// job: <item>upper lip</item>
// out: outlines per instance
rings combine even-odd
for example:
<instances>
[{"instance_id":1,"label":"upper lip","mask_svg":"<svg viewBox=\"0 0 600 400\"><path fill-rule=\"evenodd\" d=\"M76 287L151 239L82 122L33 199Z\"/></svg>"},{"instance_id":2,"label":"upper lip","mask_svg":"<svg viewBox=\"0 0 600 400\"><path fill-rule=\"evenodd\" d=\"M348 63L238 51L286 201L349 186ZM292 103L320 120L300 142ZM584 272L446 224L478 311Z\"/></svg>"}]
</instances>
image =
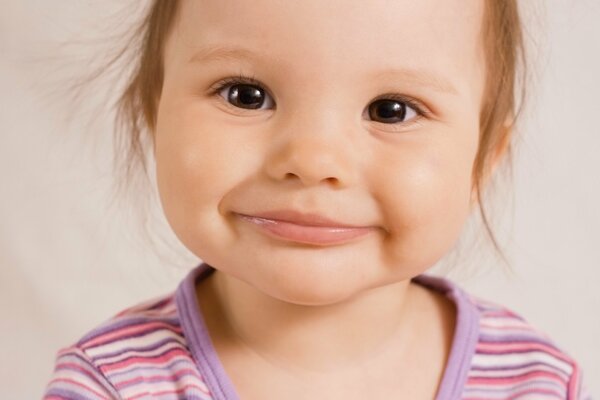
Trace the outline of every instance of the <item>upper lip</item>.
<instances>
[{"instance_id":1,"label":"upper lip","mask_svg":"<svg viewBox=\"0 0 600 400\"><path fill-rule=\"evenodd\" d=\"M334 227L351 228L365 228L366 226L351 225L340 222L315 213L308 213L292 210L274 210L272 211L268 211L249 214L241 214L244 215L261 218L276 220L290 222L301 225L314 226Z\"/></svg>"}]
</instances>

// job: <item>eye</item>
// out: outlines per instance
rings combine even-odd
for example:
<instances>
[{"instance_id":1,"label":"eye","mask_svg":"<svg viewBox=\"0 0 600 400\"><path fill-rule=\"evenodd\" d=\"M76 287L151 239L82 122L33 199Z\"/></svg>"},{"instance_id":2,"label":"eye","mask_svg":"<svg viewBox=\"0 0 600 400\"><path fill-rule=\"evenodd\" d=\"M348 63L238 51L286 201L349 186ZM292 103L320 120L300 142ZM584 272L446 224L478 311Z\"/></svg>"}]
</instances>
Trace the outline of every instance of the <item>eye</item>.
<instances>
[{"instance_id":1,"label":"eye","mask_svg":"<svg viewBox=\"0 0 600 400\"><path fill-rule=\"evenodd\" d=\"M263 84L252 77L248 77L241 75L233 77L229 77L215 84L211 89L211 94L217 95L226 101L237 108L248 110L262 109L266 102L268 109L274 107L274 102ZM426 107L411 98L402 95L394 94L390 94L381 97L370 104L366 110L369 118L376 122L392 125L399 125L413 122L424 116L429 114Z\"/></svg>"},{"instance_id":2,"label":"eye","mask_svg":"<svg viewBox=\"0 0 600 400\"><path fill-rule=\"evenodd\" d=\"M213 93L217 94L229 103L235 107L250 110L257 109L261 109L265 103L273 103L272 99L263 88L261 83L253 78L239 76L226 79L218 83L216 87L212 89Z\"/></svg>"},{"instance_id":3,"label":"eye","mask_svg":"<svg viewBox=\"0 0 600 400\"><path fill-rule=\"evenodd\" d=\"M368 108L368 114L369 118L376 122L391 124L409 122L425 114L421 107L412 100L404 98L394 98L394 95L390 95L389 98L382 98L371 103Z\"/></svg>"}]
</instances>

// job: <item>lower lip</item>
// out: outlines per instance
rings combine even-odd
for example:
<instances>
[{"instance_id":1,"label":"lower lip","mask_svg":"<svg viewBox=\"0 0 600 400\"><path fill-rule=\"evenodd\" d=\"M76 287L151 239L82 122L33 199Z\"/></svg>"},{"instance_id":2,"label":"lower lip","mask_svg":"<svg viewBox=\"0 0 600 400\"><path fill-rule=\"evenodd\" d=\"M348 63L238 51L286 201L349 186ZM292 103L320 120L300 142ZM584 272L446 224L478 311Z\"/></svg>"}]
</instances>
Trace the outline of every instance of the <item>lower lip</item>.
<instances>
[{"instance_id":1,"label":"lower lip","mask_svg":"<svg viewBox=\"0 0 600 400\"><path fill-rule=\"evenodd\" d=\"M375 229L372 227L363 227L355 228L314 226L300 225L289 222L262 218L238 214L240 218L253 224L271 236L289 241L317 245L329 245L345 243L366 235Z\"/></svg>"}]
</instances>

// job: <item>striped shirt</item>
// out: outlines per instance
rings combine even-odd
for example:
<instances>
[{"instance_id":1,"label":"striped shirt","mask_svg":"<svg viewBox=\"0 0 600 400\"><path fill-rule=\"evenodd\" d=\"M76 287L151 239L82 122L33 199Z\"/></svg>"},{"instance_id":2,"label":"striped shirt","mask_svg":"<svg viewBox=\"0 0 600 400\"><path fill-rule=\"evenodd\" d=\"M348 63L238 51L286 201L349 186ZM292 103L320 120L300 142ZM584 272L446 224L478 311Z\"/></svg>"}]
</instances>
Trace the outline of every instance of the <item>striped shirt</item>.
<instances>
[{"instance_id":1,"label":"striped shirt","mask_svg":"<svg viewBox=\"0 0 600 400\"><path fill-rule=\"evenodd\" d=\"M147 399L240 400L213 346L196 298L196 283L216 270L203 262L188 273L174 292L136 305L122 311L87 334L76 343L58 351L53 374L45 390L44 400L73 399ZM592 400L583 388L581 372L576 362L552 343L549 338L526 322L523 318L504 307L480 299L468 294L450 280L423 274L413 278L414 282L444 294L453 301L457 309L457 320L450 354L435 400L551 399Z\"/></svg>"}]
</instances>

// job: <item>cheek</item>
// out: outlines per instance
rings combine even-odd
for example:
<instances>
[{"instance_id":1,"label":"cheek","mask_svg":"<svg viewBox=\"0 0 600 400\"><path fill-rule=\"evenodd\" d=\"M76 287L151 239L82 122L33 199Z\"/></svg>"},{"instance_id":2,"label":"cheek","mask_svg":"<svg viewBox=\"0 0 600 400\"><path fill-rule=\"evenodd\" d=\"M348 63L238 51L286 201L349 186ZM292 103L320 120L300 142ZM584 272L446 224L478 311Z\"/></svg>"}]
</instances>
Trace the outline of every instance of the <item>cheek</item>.
<instances>
[{"instance_id":1,"label":"cheek","mask_svg":"<svg viewBox=\"0 0 600 400\"><path fill-rule=\"evenodd\" d=\"M241 174L248 174L251 152L244 151L233 135L224 134L222 126L218 126L207 121L195 112L182 106L175 107L164 104L159 110L157 122L155 146L157 184L164 213L174 232L184 244L195 252L197 243L204 242L211 233L218 235L222 229L219 212L220 203L228 191L244 178Z\"/></svg>"},{"instance_id":2,"label":"cheek","mask_svg":"<svg viewBox=\"0 0 600 400\"><path fill-rule=\"evenodd\" d=\"M399 155L383 163L373 175L376 185L372 188L379 198L387 228L390 234L382 255L389 265L405 265L420 271L431 266L448 251L458 238L469 211L471 176L471 160L467 155L445 151L423 153L407 151L407 154Z\"/></svg>"}]
</instances>

